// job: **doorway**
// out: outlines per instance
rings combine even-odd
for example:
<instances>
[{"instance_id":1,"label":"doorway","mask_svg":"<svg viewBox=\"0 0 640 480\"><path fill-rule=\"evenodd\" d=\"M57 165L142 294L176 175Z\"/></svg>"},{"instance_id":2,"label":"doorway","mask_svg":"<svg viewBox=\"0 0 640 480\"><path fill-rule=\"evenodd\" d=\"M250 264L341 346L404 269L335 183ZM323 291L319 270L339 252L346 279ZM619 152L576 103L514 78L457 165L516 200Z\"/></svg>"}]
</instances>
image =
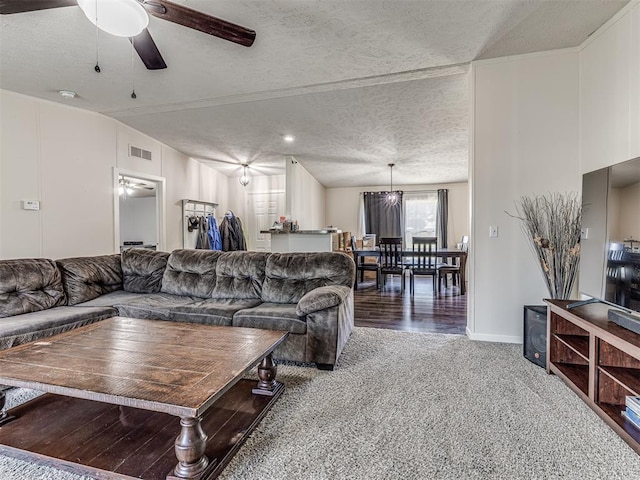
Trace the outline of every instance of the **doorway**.
<instances>
[{"instance_id":1,"label":"doorway","mask_svg":"<svg viewBox=\"0 0 640 480\"><path fill-rule=\"evenodd\" d=\"M118 169L114 169L114 250L119 253L124 249L134 247L165 251L164 203L165 187L165 178Z\"/></svg>"}]
</instances>

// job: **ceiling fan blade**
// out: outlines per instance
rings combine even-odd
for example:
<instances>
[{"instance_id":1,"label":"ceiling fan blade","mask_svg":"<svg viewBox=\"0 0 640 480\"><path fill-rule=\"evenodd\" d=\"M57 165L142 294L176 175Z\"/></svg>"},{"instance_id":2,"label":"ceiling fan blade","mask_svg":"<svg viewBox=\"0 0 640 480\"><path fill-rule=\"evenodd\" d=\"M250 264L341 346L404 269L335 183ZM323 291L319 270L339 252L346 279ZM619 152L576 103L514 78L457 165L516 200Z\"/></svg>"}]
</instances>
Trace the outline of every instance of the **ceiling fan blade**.
<instances>
[{"instance_id":1,"label":"ceiling fan blade","mask_svg":"<svg viewBox=\"0 0 640 480\"><path fill-rule=\"evenodd\" d=\"M0 0L0 14L7 14L20 13L69 6L77 6L77 0Z\"/></svg>"},{"instance_id":2,"label":"ceiling fan blade","mask_svg":"<svg viewBox=\"0 0 640 480\"><path fill-rule=\"evenodd\" d=\"M256 35L255 31L177 4L164 0L142 0L141 3L148 13L156 17L194 29L247 47L251 46L254 42Z\"/></svg>"},{"instance_id":3,"label":"ceiling fan blade","mask_svg":"<svg viewBox=\"0 0 640 480\"><path fill-rule=\"evenodd\" d=\"M144 29L139 35L130 39L136 51L139 55L148 70L155 70L168 68L148 30Z\"/></svg>"}]
</instances>

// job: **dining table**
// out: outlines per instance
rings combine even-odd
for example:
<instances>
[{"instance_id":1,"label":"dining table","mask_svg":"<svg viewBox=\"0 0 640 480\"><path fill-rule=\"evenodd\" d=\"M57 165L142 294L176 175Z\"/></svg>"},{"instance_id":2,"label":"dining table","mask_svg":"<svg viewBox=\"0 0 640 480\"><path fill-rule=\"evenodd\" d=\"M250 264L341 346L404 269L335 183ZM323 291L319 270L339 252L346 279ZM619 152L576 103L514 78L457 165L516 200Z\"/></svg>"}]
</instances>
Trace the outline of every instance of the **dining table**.
<instances>
[{"instance_id":1,"label":"dining table","mask_svg":"<svg viewBox=\"0 0 640 480\"><path fill-rule=\"evenodd\" d=\"M460 288L459 286L460 295L466 294L466 271L467 251L455 248L439 248L435 253L431 252L419 252L411 250L402 250L401 254L403 258L409 258L428 255L434 255L438 258L447 261L451 259L455 262L459 262L460 270ZM352 251L358 265L364 262L365 257L375 257L380 258L380 250L377 248L372 248L368 249L357 249Z\"/></svg>"}]
</instances>

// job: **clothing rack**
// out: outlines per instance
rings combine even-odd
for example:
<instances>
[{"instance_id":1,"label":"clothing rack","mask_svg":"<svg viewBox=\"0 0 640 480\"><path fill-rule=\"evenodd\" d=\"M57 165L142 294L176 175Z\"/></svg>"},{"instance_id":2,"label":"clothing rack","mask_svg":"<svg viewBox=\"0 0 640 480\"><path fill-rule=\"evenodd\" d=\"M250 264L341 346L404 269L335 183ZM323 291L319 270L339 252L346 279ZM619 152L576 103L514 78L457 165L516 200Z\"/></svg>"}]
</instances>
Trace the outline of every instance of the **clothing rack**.
<instances>
[{"instance_id":1,"label":"clothing rack","mask_svg":"<svg viewBox=\"0 0 640 480\"><path fill-rule=\"evenodd\" d=\"M182 199L182 218L183 240L183 248L195 248L197 236L197 232L188 232L188 218L192 216L206 216L215 215L215 211L218 206L217 203L203 201L190 199Z\"/></svg>"}]
</instances>

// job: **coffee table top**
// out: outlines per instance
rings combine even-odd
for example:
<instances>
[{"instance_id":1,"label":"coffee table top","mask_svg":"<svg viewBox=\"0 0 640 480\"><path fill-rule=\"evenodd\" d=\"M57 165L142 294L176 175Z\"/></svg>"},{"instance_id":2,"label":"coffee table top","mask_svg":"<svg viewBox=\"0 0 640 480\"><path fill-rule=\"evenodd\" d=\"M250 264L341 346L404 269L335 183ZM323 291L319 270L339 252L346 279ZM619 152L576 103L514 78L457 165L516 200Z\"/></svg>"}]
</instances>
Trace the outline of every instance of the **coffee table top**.
<instances>
[{"instance_id":1,"label":"coffee table top","mask_svg":"<svg viewBox=\"0 0 640 480\"><path fill-rule=\"evenodd\" d=\"M179 416L195 417L201 414L287 337L287 332L237 327L226 327L118 317L114 317L54 336L15 347L0 352L0 384L29 388L57 394L161 412Z\"/></svg>"}]
</instances>

